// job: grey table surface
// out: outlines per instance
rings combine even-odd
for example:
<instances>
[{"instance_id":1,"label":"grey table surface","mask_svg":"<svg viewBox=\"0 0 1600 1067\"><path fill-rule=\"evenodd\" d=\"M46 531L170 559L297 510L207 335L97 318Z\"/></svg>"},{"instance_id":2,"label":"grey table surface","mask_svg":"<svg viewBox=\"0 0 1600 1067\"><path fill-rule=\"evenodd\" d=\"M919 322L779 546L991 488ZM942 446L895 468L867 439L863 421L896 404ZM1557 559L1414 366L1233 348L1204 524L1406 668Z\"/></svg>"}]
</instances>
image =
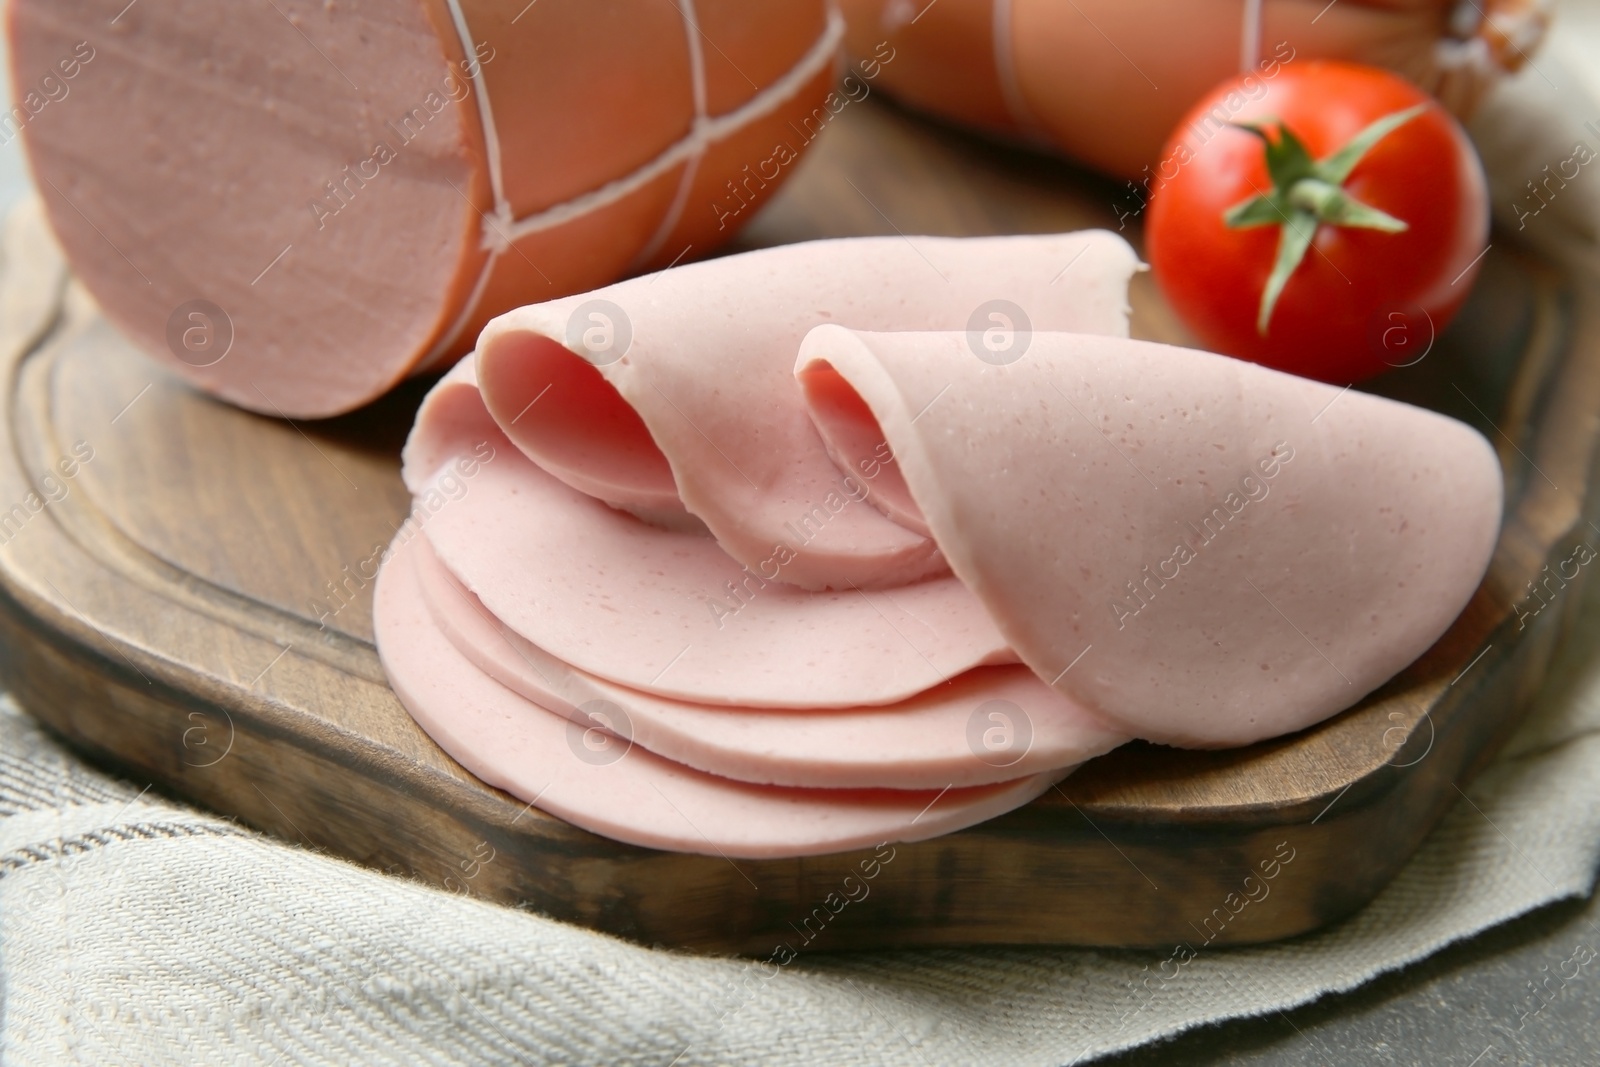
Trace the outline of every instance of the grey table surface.
<instances>
[{"instance_id":1,"label":"grey table surface","mask_svg":"<svg viewBox=\"0 0 1600 1067\"><path fill-rule=\"evenodd\" d=\"M1389 1067L1504 1067L1511 1064L1586 1067L1600 1063L1600 985L1579 980L1544 998L1544 1009L1524 1019L1520 1016L1535 1002L1529 985L1541 982L1573 954L1575 946L1600 947L1600 898L1549 906L1449 948L1413 966L1381 978L1345 995L1329 996L1294 1011L1207 1027L1165 1042L1099 1061L1107 1067L1286 1067L1317 1064L1368 1064Z\"/></svg>"},{"instance_id":2,"label":"grey table surface","mask_svg":"<svg viewBox=\"0 0 1600 1067\"><path fill-rule=\"evenodd\" d=\"M1219 1024L1101 1061L1108 1067L1296 1067L1315 1064L1370 1064L1384 1067L1546 1065L1562 1067L1600 1066L1600 983L1571 982L1536 1015L1519 1024L1519 1015L1531 1002L1530 984L1539 982L1581 944L1600 952L1600 896L1546 907L1343 995L1330 996L1291 1012ZM31 189L18 139L0 146L0 207L8 208ZM10 81L5 49L0 49L0 102L6 103Z\"/></svg>"}]
</instances>

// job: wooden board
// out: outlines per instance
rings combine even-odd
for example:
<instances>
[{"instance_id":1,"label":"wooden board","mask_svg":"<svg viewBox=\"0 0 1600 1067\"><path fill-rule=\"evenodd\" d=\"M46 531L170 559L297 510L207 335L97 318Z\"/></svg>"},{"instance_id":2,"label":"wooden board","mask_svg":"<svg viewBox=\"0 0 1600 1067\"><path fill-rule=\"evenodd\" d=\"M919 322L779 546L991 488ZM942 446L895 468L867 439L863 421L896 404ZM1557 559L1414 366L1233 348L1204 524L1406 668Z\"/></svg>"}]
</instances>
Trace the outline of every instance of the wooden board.
<instances>
[{"instance_id":1,"label":"wooden board","mask_svg":"<svg viewBox=\"0 0 1600 1067\"><path fill-rule=\"evenodd\" d=\"M389 871L651 943L736 952L998 942L1160 946L1258 942L1308 930L1356 910L1391 878L1526 708L1579 596L1569 587L1537 614L1517 618L1528 581L1583 540L1600 545L1588 493L1600 405L1600 293L1496 241L1468 312L1420 364L1389 376L1378 388L1478 424L1498 445L1509 486L1505 530L1488 577L1462 618L1427 656L1359 707L1300 735L1233 751L1194 753L1134 743L1093 762L1027 808L957 834L872 854L738 862L627 847L574 829L474 780L428 740L391 695L372 645L370 567L407 509L396 456L426 383L414 383L364 412L321 424L293 424L242 413L199 396L134 355L70 280L34 209L11 217L0 254L0 420L0 675L27 708L92 759L285 839ZM1114 226L1114 188L1046 159L993 147L869 102L841 117L745 240L755 244L847 233L974 233ZM1137 335L1183 340L1146 277L1134 285ZM828 906L863 862L875 873L866 902ZM64 479L57 464L75 452L93 454ZM354 600L329 599L329 585L354 590Z\"/></svg>"}]
</instances>

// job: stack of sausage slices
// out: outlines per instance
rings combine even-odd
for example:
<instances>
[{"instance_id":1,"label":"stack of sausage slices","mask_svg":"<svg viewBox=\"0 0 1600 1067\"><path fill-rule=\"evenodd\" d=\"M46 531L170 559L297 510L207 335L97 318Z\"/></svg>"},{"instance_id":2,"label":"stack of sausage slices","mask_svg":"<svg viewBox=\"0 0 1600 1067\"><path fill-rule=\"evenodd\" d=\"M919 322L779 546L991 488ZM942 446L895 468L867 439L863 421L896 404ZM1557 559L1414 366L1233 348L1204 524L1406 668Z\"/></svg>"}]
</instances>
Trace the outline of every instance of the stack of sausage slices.
<instances>
[{"instance_id":1,"label":"stack of sausage slices","mask_svg":"<svg viewBox=\"0 0 1600 1067\"><path fill-rule=\"evenodd\" d=\"M1026 804L1085 761L1133 738L1199 748L1238 745L1301 729L1352 705L1424 652L1460 613L1484 574L1500 525L1502 481L1493 449L1471 428L1434 413L1211 354L1128 339L1127 285L1138 259L1114 234L974 238L857 238L788 246L682 267L500 316L423 403L404 456L414 509L390 548L377 586L378 649L398 696L423 728L472 773L584 829L641 846L740 857L802 856L948 833Z\"/></svg>"}]
</instances>

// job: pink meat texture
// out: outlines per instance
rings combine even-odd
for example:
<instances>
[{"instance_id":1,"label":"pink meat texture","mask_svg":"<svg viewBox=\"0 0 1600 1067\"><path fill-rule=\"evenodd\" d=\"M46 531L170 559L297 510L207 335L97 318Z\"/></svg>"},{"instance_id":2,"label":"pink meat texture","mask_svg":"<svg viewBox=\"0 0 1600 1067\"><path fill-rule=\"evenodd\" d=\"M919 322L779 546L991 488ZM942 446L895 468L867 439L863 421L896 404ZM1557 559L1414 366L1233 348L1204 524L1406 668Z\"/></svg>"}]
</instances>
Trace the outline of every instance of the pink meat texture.
<instances>
[{"instance_id":1,"label":"pink meat texture","mask_svg":"<svg viewBox=\"0 0 1600 1067\"><path fill-rule=\"evenodd\" d=\"M793 245L679 268L500 316L423 402L403 469L415 506L383 565L376 611L380 653L403 704L442 746L477 775L581 827L636 845L740 857L801 856L951 832L1026 804L1082 762L1134 738L1195 747L1239 745L1301 729L1352 705L1421 655L1456 618L1481 581L1499 531L1502 487L1496 455L1476 431L1440 415L1214 355L1128 339L1126 289L1138 260L1114 234L1094 232L1034 237L852 239Z\"/></svg>"},{"instance_id":2,"label":"pink meat texture","mask_svg":"<svg viewBox=\"0 0 1600 1067\"><path fill-rule=\"evenodd\" d=\"M395 691L425 729L475 775L574 824L621 841L653 848L751 858L820 854L935 836L998 815L1039 795L1065 772L1037 774L992 785L947 790L813 789L758 785L708 774L658 756L602 729L615 721L602 710L593 710L588 724L576 723L528 701L475 668L433 624L405 545L392 555L377 584L378 627L387 669Z\"/></svg>"}]
</instances>

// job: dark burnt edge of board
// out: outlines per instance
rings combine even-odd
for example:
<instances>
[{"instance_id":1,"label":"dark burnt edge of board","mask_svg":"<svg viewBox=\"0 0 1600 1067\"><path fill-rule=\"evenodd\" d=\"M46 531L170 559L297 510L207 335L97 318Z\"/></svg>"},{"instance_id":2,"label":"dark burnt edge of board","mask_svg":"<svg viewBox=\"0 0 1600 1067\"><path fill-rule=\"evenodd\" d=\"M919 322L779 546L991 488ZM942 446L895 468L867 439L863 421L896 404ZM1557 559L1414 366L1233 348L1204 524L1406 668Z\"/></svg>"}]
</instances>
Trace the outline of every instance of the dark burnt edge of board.
<instances>
[{"instance_id":1,"label":"dark burnt edge of board","mask_svg":"<svg viewBox=\"0 0 1600 1067\"><path fill-rule=\"evenodd\" d=\"M1533 443L1536 427L1543 426L1562 378L1561 370L1564 362L1573 358L1572 350L1580 319L1578 287L1569 280L1560 280L1549 266L1527 256L1521 256L1522 265L1537 279L1525 354L1539 361L1537 367L1528 367L1529 373L1513 375L1495 426L1496 431L1504 433L1503 427L1508 424L1519 431L1522 440L1513 442L1519 446ZM1530 459L1519 451L1523 478L1534 475Z\"/></svg>"},{"instance_id":2,"label":"dark burnt edge of board","mask_svg":"<svg viewBox=\"0 0 1600 1067\"><path fill-rule=\"evenodd\" d=\"M1019 832L1024 832L1030 828L1024 824L1043 818L1048 823L1055 813L1041 808L1026 808L974 829L984 831L980 834L970 830L962 832L972 838L982 837L989 838L1010 837ZM495 794L480 786L468 800L467 808L479 807L483 815L488 816L487 820L475 823L474 832L481 828L492 829L494 823L503 821L505 813L499 805L516 803L502 794ZM79 635L75 635L58 626L56 630L59 641L68 648L101 660L102 675L127 675L127 669L116 662L117 656L103 652L97 652L86 646ZM1201 828L1193 826L1152 828L1122 825L1123 820L1113 820L1113 824L1119 832L1130 835L1126 843L1142 852L1146 849L1132 838L1142 833L1147 836L1151 834L1162 837L1170 833L1178 833L1192 846L1196 839L1196 831ZM610 842L604 842L602 847L596 850L603 853L602 862L613 865L628 864L641 859L647 862L673 854L662 854L640 849L631 849L627 846L618 846ZM1314 909L1320 914L1319 923L1360 905L1370 894L1363 890L1344 894L1348 899L1341 902L1330 902L1329 906ZM171 694L177 707L197 707L204 711L211 706L205 695L173 685ZM1374 786L1368 803L1362 803L1359 794L1344 798L1351 802L1345 810L1349 813L1341 818L1351 818L1372 808L1377 801L1390 792ZM932 859L939 860L938 853L949 851L939 846L949 838L914 845L896 846L901 850L915 855L921 853ZM461 802L462 783L452 781L446 775L434 775L439 779L440 799ZM19 601L7 596L5 607L14 609L17 615L22 616L24 627L31 621L36 625L45 621L41 613L30 611ZM801 876L797 881L804 882L803 871L806 866L820 867L830 862L849 858L841 856L837 857L822 857L796 863L784 861L783 866L797 868ZM330 751L314 752L303 745L303 738L284 731L280 728L276 732L279 740L289 740L309 757L329 756ZM752 930L749 935L739 943L748 951L762 951L763 934ZM601 924L617 932L636 936L643 935L648 936L648 932L643 930L630 931L608 922ZM772 864L745 863L746 867L767 878L769 874L776 875L780 872L769 872L763 869ZM1250 936L1251 931L1235 936L1231 930L1226 940L1233 944L1260 938ZM261 700L262 712L261 723L270 725L271 713L271 701ZM805 902L790 901L780 902L775 900L770 902L771 907L761 909L769 912L774 906L780 910ZM1276 825L1294 825L1295 819L1280 811ZM1552 614L1547 621L1542 623L1553 639L1556 616ZM700 860L704 857L674 857L673 865ZM924 927L914 924L905 928L917 934L926 935L929 931ZM317 725L326 728L331 734L340 735L339 731L330 724L319 721ZM84 742L92 745L92 740L81 731L71 730L72 735L81 737ZM1419 840L1430 826L1431 822L1419 826L1416 836ZM246 820L271 827L275 820L268 818L257 820ZM1496 677L1502 679L1512 678L1511 674L1503 669L1495 672ZM1269 933L1267 937L1275 937L1297 931L1291 929ZM414 769L408 766L400 768L402 775L414 775ZM1330 817L1324 825L1333 826L1339 824L1339 819ZM922 936L907 940L930 943L930 938ZM284 832L281 824L275 827L280 836L294 836ZM1062 828L1058 826L1046 826L1051 832L1059 834ZM880 913L872 925L883 926L882 917ZM1498 721L1501 727L1508 729L1510 724L1504 721L1504 717ZM427 797L415 797L407 792L407 799L427 800ZM452 816L465 813L458 807L451 811ZM892 940L884 943L904 944L908 942L899 940ZM1444 807L1454 798L1447 795L1444 799ZM17 419L13 418L13 433L17 432ZM65 620L58 615L55 621L59 624ZM77 675L78 671L67 671L68 676ZM1396 870L1404 856L1394 863ZM1124 940L1117 940L1115 944L1129 944ZM1227 834L1226 828L1219 828L1219 833ZM116 756L106 753L114 763ZM1573 598L1568 601L1569 606L1577 601ZM12 399L14 404L18 396L15 392ZM51 515L49 520L54 521L57 515ZM1405 854L1409 854L1409 849L1401 849ZM193 605L184 605L192 611ZM793 910L785 913L793 916ZM1557 547L1562 546L1558 538ZM961 940L971 940L969 936ZM480 803L471 803L473 799ZM1355 794L1353 787L1350 793ZM586 838L592 835L583 834Z\"/></svg>"},{"instance_id":3,"label":"dark burnt edge of board","mask_svg":"<svg viewBox=\"0 0 1600 1067\"><path fill-rule=\"evenodd\" d=\"M1526 449L1536 447L1571 362L1582 357L1571 350L1580 323L1577 288L1570 279L1561 279L1548 265L1525 254L1517 254L1521 265L1533 278L1530 321L1523 353L1525 362L1511 378L1498 410L1489 411L1495 421L1484 433L1501 457L1509 500L1514 494L1519 503L1527 498L1533 479L1541 477ZM1588 482L1582 492L1569 492L1577 501L1580 513L1586 510L1594 489ZM1584 469L1592 484L1593 450ZM1598 295L1590 288L1591 297Z\"/></svg>"}]
</instances>

